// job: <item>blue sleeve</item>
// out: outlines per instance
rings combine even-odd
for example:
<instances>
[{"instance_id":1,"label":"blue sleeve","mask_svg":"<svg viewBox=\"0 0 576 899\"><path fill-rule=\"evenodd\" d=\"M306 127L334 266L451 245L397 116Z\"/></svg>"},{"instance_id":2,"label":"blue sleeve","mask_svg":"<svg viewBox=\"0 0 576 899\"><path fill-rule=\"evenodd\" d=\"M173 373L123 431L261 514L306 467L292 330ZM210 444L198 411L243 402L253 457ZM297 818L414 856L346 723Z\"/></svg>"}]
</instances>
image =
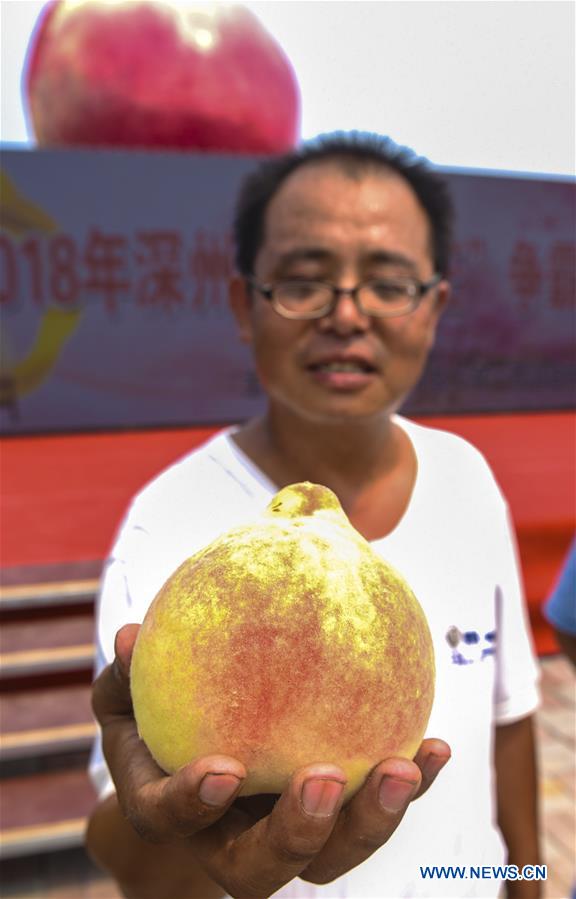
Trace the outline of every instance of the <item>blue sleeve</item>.
<instances>
[{"instance_id":1,"label":"blue sleeve","mask_svg":"<svg viewBox=\"0 0 576 899\"><path fill-rule=\"evenodd\" d=\"M576 539L574 539L568 556L561 571L559 578L544 608L545 617L553 626L566 633L576 635Z\"/></svg>"}]
</instances>

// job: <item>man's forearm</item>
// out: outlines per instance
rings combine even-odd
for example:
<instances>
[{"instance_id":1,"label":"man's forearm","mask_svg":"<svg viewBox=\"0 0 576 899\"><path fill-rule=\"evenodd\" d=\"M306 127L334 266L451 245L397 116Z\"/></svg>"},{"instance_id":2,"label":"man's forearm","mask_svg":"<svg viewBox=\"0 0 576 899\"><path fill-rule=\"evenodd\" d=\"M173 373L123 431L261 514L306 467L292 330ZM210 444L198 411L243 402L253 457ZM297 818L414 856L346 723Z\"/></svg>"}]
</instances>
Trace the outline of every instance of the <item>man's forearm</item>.
<instances>
[{"instance_id":1,"label":"man's forearm","mask_svg":"<svg viewBox=\"0 0 576 899\"><path fill-rule=\"evenodd\" d=\"M538 788L535 745L532 716L511 724L497 727L495 737L495 761L498 814L498 822L508 849L508 862L521 868L525 865L540 864L538 817ZM509 881L507 885L507 897L521 897L527 899L541 895L540 883L533 881Z\"/></svg>"},{"instance_id":2,"label":"man's forearm","mask_svg":"<svg viewBox=\"0 0 576 899\"><path fill-rule=\"evenodd\" d=\"M185 840L168 844L153 844L141 839L121 812L115 794L98 804L90 819L86 835L86 849L96 863L114 877L127 899L220 899L226 895L225 891L209 878L199 865Z\"/></svg>"}]
</instances>

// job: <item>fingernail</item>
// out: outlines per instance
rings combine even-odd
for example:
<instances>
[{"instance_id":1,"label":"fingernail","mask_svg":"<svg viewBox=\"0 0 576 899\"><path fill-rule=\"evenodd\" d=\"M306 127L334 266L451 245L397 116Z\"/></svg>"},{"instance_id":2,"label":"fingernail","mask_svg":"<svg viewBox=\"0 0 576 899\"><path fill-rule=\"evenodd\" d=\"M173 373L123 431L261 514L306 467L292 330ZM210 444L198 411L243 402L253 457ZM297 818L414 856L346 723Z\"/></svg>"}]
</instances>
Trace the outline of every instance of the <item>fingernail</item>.
<instances>
[{"instance_id":1,"label":"fingernail","mask_svg":"<svg viewBox=\"0 0 576 899\"><path fill-rule=\"evenodd\" d=\"M344 785L342 782L334 780L322 778L313 778L306 781L303 786L301 796L302 805L307 814L319 817L329 817L334 813L342 796Z\"/></svg>"},{"instance_id":2,"label":"fingernail","mask_svg":"<svg viewBox=\"0 0 576 899\"><path fill-rule=\"evenodd\" d=\"M222 806L229 800L239 787L240 779L232 774L225 773L221 774L213 773L209 773L204 776L199 788L199 795L202 802L207 805L212 806Z\"/></svg>"},{"instance_id":3,"label":"fingernail","mask_svg":"<svg viewBox=\"0 0 576 899\"><path fill-rule=\"evenodd\" d=\"M384 776L379 787L379 801L384 810L395 813L402 810L415 790L416 784L409 782L396 779L388 776Z\"/></svg>"}]
</instances>

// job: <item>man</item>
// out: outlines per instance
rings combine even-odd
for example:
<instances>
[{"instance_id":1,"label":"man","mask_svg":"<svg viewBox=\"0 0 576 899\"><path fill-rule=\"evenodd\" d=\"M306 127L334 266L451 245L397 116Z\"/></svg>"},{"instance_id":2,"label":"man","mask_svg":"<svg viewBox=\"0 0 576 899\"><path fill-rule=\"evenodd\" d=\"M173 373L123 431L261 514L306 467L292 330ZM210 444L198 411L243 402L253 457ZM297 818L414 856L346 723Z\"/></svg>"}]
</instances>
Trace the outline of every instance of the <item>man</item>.
<instances>
[{"instance_id":1,"label":"man","mask_svg":"<svg viewBox=\"0 0 576 899\"><path fill-rule=\"evenodd\" d=\"M553 588L544 608L544 615L551 625L561 650L576 668L576 536L572 542Z\"/></svg>"},{"instance_id":2,"label":"man","mask_svg":"<svg viewBox=\"0 0 576 899\"><path fill-rule=\"evenodd\" d=\"M163 776L137 737L129 700L128 671L136 624L122 629L116 639L116 662L104 670L94 687L94 707L102 727L104 752L116 789L114 793L97 746L91 768L104 797L90 821L87 841L94 858L115 875L128 896L159 899L231 895L249 899L278 893L287 896L369 897L498 895L499 881L470 873L469 866L498 866L505 858L495 817L507 844L509 864L538 864L534 752L531 716L537 703L535 667L528 638L506 505L481 455L459 438L410 423L396 412L421 376L451 289L447 280L451 207L443 182L412 154L374 136L335 135L267 163L247 181L240 197L235 225L237 274L230 285L231 302L242 340L250 344L268 405L263 417L223 433L169 469L142 492L131 507L106 569L99 609L100 668L114 658L114 633L122 623L140 621L159 587L182 560L226 530L259 512L280 487L306 479L334 489L354 526L408 579L428 617L437 656L437 690L428 733L415 760L383 759L351 802L341 808L343 772L329 759L314 760L296 775L273 808L264 800L236 801L245 772L239 761L224 756L196 760L170 778ZM508 895L538 896L538 883L509 882ZM431 878L424 868L441 865L462 867L452 878ZM431 790L426 791L450 756L452 760Z\"/></svg>"}]
</instances>

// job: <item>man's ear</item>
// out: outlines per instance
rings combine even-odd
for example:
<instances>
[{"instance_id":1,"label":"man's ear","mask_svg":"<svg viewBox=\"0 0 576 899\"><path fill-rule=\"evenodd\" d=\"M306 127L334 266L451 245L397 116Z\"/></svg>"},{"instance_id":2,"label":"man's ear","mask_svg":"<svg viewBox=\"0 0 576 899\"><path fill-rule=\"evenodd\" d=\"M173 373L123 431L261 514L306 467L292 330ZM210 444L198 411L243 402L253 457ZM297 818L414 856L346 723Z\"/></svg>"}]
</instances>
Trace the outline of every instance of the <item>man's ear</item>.
<instances>
[{"instance_id":1,"label":"man's ear","mask_svg":"<svg viewBox=\"0 0 576 899\"><path fill-rule=\"evenodd\" d=\"M430 324L428 338L428 345L430 349L434 346L437 328L442 315L446 308L451 296L451 284L446 280L442 280L434 289L433 304L430 308L430 317L429 322Z\"/></svg>"},{"instance_id":2,"label":"man's ear","mask_svg":"<svg viewBox=\"0 0 576 899\"><path fill-rule=\"evenodd\" d=\"M452 291L450 281L443 279L433 290L433 304L431 308L431 312L433 319L434 333L435 331L440 319L446 308L450 299Z\"/></svg>"},{"instance_id":3,"label":"man's ear","mask_svg":"<svg viewBox=\"0 0 576 899\"><path fill-rule=\"evenodd\" d=\"M435 302L437 318L439 319L445 310L452 294L452 288L450 282L444 278L438 285L435 290Z\"/></svg>"},{"instance_id":4,"label":"man's ear","mask_svg":"<svg viewBox=\"0 0 576 899\"><path fill-rule=\"evenodd\" d=\"M244 278L238 275L233 275L229 283L229 303L238 327L238 333L241 341L248 344L252 342L252 326L251 313L252 299L249 288Z\"/></svg>"}]
</instances>

